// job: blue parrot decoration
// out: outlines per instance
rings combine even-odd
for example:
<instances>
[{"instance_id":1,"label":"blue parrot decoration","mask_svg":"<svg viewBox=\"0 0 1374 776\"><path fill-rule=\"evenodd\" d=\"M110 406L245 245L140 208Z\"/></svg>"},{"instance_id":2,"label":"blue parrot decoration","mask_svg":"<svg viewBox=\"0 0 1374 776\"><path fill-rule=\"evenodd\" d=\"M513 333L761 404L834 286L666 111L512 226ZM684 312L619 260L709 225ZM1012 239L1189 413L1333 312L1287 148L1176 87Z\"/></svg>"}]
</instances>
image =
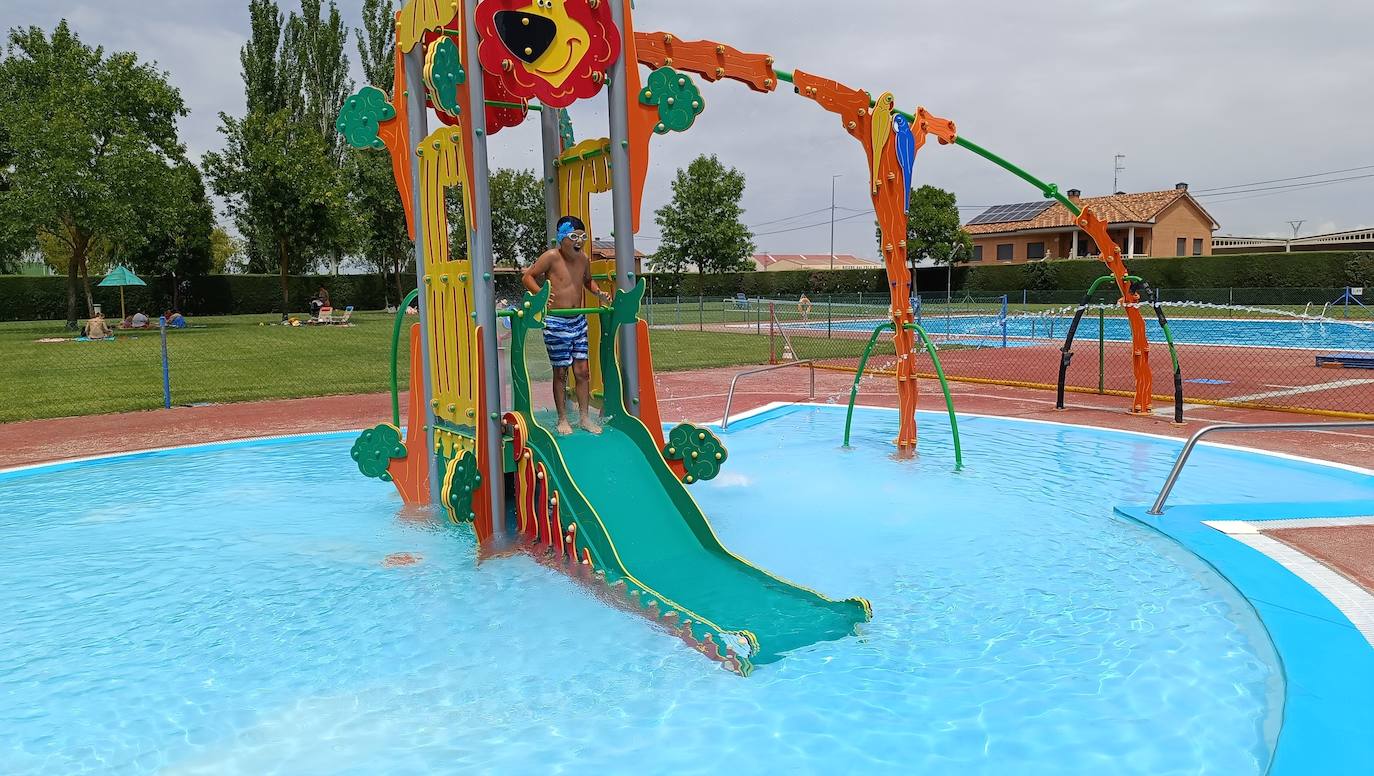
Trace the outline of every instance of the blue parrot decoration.
<instances>
[{"instance_id":1,"label":"blue parrot decoration","mask_svg":"<svg viewBox=\"0 0 1374 776\"><path fill-rule=\"evenodd\" d=\"M909 204L914 173L914 164L916 153L914 136L910 124L906 118L899 114L894 114L893 119L897 158L902 169L905 182L905 191L904 207L909 208Z\"/></svg>"}]
</instances>

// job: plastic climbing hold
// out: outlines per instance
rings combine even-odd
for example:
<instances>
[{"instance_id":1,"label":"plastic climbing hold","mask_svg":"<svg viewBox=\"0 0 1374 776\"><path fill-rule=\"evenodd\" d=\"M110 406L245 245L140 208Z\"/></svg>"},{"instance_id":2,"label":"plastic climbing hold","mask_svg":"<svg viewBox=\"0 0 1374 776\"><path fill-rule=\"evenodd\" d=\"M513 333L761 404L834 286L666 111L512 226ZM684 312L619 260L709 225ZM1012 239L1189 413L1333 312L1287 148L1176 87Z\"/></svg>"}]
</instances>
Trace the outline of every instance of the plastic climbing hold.
<instances>
[{"instance_id":1,"label":"plastic climbing hold","mask_svg":"<svg viewBox=\"0 0 1374 776\"><path fill-rule=\"evenodd\" d=\"M728 456L728 452L720 440L708 430L684 422L670 432L665 449L665 459L683 461L685 473L684 482L690 484L697 481L711 480L719 474L722 465Z\"/></svg>"},{"instance_id":2,"label":"plastic climbing hold","mask_svg":"<svg viewBox=\"0 0 1374 776\"><path fill-rule=\"evenodd\" d=\"M388 471L390 465L393 460L404 459L407 454L398 427L388 424L382 424L363 432L353 444L350 455L357 464L360 471L365 477L381 479L388 482L392 479Z\"/></svg>"},{"instance_id":3,"label":"plastic climbing hold","mask_svg":"<svg viewBox=\"0 0 1374 776\"><path fill-rule=\"evenodd\" d=\"M695 83L687 75L679 73L671 67L665 66L651 73L639 95L639 101L645 105L657 106L659 120L653 130L659 134L666 134L673 131L684 132L693 125L697 116L704 111L705 101Z\"/></svg>"}]
</instances>

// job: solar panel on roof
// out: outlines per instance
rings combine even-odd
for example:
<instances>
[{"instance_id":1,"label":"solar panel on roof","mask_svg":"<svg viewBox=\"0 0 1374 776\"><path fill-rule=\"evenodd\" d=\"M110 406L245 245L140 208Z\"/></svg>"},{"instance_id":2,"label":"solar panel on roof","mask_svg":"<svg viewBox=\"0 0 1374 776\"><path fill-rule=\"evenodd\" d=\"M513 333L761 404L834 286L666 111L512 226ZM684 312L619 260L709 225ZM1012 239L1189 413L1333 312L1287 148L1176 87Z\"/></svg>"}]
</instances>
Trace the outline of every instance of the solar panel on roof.
<instances>
[{"instance_id":1,"label":"solar panel on roof","mask_svg":"<svg viewBox=\"0 0 1374 776\"><path fill-rule=\"evenodd\" d=\"M1038 202L1018 203L994 206L985 211L971 221L967 225L993 224L1015 222L1033 219L1052 206L1052 202L1040 201Z\"/></svg>"}]
</instances>

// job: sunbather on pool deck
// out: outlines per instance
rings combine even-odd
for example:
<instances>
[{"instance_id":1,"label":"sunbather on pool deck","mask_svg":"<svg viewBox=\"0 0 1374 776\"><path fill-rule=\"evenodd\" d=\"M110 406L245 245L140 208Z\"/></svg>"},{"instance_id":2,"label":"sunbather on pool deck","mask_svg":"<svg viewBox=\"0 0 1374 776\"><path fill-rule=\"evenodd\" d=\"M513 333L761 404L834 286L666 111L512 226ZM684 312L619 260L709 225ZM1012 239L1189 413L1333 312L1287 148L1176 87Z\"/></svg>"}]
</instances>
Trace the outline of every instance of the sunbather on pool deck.
<instances>
[{"instance_id":1,"label":"sunbather on pool deck","mask_svg":"<svg viewBox=\"0 0 1374 776\"><path fill-rule=\"evenodd\" d=\"M523 274L523 285L532 293L538 293L546 280L551 286L550 309L573 309L583 307L583 288L590 290L604 302L609 304L611 296L599 288L591 274L589 257L583 249L588 237L584 223L576 217L566 215L557 222L557 244L538 258ZM575 390L579 413L579 425L591 434L601 434L601 428L589 415L590 386L589 365L588 323L585 315L567 316L546 315L544 338L550 361L553 367L553 397L558 416L557 431L560 435L573 434L573 428L568 419L565 392L569 367L576 379Z\"/></svg>"}]
</instances>

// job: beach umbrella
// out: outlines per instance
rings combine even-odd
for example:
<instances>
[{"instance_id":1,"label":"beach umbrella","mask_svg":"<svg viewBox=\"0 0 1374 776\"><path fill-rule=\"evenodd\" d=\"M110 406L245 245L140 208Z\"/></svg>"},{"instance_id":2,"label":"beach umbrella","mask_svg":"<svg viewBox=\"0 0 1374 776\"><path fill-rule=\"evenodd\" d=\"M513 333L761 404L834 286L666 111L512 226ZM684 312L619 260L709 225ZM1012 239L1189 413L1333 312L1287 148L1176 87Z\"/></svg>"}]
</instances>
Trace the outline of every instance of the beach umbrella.
<instances>
[{"instance_id":1,"label":"beach umbrella","mask_svg":"<svg viewBox=\"0 0 1374 776\"><path fill-rule=\"evenodd\" d=\"M121 304L121 321L125 316L124 286L146 286L146 283L125 267L120 265L107 275L98 285L102 287L119 287Z\"/></svg>"}]
</instances>

